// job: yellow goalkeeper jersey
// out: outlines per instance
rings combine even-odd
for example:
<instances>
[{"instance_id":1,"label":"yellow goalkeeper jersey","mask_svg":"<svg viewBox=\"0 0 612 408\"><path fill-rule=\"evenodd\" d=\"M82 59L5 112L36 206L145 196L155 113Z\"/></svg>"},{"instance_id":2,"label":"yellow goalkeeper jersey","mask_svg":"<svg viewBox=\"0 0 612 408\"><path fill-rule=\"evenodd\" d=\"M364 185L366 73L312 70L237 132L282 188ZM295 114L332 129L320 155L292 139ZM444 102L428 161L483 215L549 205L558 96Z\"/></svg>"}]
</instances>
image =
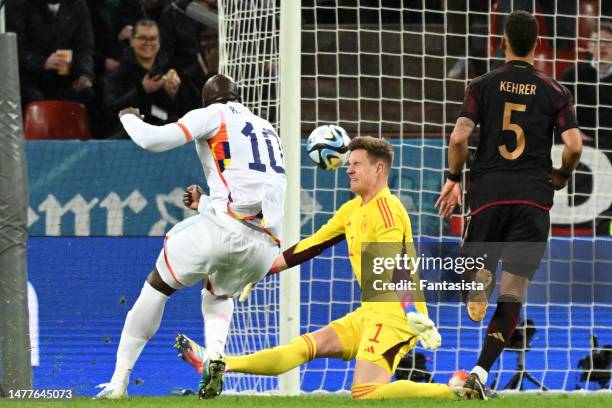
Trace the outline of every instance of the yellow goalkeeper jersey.
<instances>
[{"instance_id":1,"label":"yellow goalkeeper jersey","mask_svg":"<svg viewBox=\"0 0 612 408\"><path fill-rule=\"evenodd\" d=\"M412 248L413 244L411 225L408 215L400 200L390 192L389 188L385 187L368 203L364 205L362 198L358 196L342 205L330 220L311 236L300 241L292 249L291 256L297 258L310 258L319 253L324 249L344 239L347 243L350 262L357 281L362 287L362 273L361 269L362 253L362 243L404 243ZM403 305L399 302L363 302L362 307L396 315L405 315ZM424 302L415 302L415 306L418 311L427 315L427 310Z\"/></svg>"}]
</instances>

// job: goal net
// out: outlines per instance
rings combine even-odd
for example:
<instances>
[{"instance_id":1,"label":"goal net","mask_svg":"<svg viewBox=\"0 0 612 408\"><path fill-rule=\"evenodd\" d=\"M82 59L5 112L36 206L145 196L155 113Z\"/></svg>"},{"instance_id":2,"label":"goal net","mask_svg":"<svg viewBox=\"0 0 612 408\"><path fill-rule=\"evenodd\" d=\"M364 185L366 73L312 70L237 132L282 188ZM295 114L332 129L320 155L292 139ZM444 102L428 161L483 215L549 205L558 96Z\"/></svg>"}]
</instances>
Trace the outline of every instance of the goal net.
<instances>
[{"instance_id":1,"label":"goal net","mask_svg":"<svg viewBox=\"0 0 612 408\"><path fill-rule=\"evenodd\" d=\"M219 13L220 71L236 80L239 85L242 102L257 115L267 119L278 129L279 87L279 79L277 74L279 53L279 32L280 4L274 0L250 0L244 1L222 0L219 4ZM228 340L228 354L244 354L279 344L279 278L276 276L262 280L252 292L247 302L237 303L232 322L231 334ZM271 392L278 390L278 381L275 377L255 376L230 373L227 377L224 389L228 392Z\"/></svg>"},{"instance_id":2,"label":"goal net","mask_svg":"<svg viewBox=\"0 0 612 408\"><path fill-rule=\"evenodd\" d=\"M492 369L489 385L502 390L519 370L520 362L540 385L524 379L524 389L568 390L610 388L608 366L600 367L601 346L612 344L612 244L611 240L612 172L612 106L604 76L570 76L587 66L604 66L605 52L598 51L610 45L611 33L603 29L611 18L604 2L575 0L560 2L518 1L485 1L303 0L302 5L301 82L302 138L322 124L339 124L351 135L369 135L387 138L395 147L395 160L389 183L393 192L399 196L410 216L415 239L458 242L462 226L460 213L449 222L441 222L434 207L442 183L446 160L446 145L469 81L504 62L500 46L505 14L517 8L536 13L543 45L538 49L536 67L563 82L573 92L586 143L581 165L567 188L557 193L551 215L552 237L521 314L528 327L518 331L528 340L515 343ZM231 75L241 84L244 100L254 111L276 123L279 101L279 2L274 0L220 0L221 71ZM314 331L357 307L360 302L359 289L351 271L345 246L341 243L301 268L301 333ZM462 303L429 303L429 312L442 333L443 347L434 354L417 348L413 351L425 355L426 367L435 382L446 382L455 370L474 366L492 309L482 325L469 322ZM250 302L237 306L228 353L241 354L278 344L279 280L269 279L257 285ZM317 230L351 196L344 168L331 173L315 167L303 153L300 180L289 181L301 183L301 235L306 236ZM322 358L301 368L301 391L349 391L354 364ZM274 378L229 374L227 389L237 392L273 392L279 386ZM561 146L553 147L554 163L560 164Z\"/></svg>"}]
</instances>

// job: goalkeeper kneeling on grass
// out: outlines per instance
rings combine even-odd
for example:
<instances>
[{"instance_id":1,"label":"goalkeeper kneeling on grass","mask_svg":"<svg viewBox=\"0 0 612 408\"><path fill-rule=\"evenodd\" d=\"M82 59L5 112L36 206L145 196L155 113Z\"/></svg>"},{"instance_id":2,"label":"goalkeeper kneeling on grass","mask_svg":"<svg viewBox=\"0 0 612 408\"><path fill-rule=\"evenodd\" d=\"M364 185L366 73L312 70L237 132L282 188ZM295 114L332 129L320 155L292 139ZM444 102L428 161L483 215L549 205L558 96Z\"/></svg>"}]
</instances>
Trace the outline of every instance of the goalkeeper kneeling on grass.
<instances>
[{"instance_id":1,"label":"goalkeeper kneeling on grass","mask_svg":"<svg viewBox=\"0 0 612 408\"><path fill-rule=\"evenodd\" d=\"M264 375L279 375L316 358L341 358L346 361L356 359L351 394L352 398L432 398L457 399L455 394L446 384L420 383L404 380L389 382L402 357L419 341L424 348L434 350L440 346L441 338L433 322L427 316L425 302L409 302L409 310L397 301L363 301L361 306L354 311L314 332L305 334L284 345L241 356L225 356L225 368L217 363L209 367L206 350L182 334L177 335L176 347L183 359L197 368L203 374L199 387L222 389L223 375L219 375L218 370ZM357 196L340 207L330 220L313 235L302 240L279 255L273 264L271 272L275 273L304 262L318 255L327 248L343 240L347 242L350 262L356 278L363 289L366 271L362 276L362 248L372 243L387 243L405 250L407 245L413 246L410 221L406 211L398 198L390 193L388 186L388 176L393 158L392 146L386 140L369 137L357 137L351 141L348 173L351 191Z\"/></svg>"}]
</instances>

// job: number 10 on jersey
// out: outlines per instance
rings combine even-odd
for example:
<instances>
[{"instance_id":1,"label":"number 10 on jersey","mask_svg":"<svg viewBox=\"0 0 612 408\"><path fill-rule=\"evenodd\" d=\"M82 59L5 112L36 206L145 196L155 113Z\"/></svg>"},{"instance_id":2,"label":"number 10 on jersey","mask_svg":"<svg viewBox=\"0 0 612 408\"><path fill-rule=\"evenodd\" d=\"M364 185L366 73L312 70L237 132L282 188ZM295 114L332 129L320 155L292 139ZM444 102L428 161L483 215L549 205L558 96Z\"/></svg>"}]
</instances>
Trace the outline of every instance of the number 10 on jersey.
<instances>
[{"instance_id":1,"label":"number 10 on jersey","mask_svg":"<svg viewBox=\"0 0 612 408\"><path fill-rule=\"evenodd\" d=\"M249 163L249 167L250 169L262 172L266 172L267 167L261 160L258 143L258 137L251 122L246 122L245 126L242 130L243 135L250 138L250 140L253 156L253 162ZM277 164L275 153L272 143L272 138L276 143L281 156L281 161L282 163L283 156L281 148L280 140L276 133L271 129L263 129L262 134L265 140L268 154L270 167L277 173L285 174L285 170L282 166Z\"/></svg>"}]
</instances>

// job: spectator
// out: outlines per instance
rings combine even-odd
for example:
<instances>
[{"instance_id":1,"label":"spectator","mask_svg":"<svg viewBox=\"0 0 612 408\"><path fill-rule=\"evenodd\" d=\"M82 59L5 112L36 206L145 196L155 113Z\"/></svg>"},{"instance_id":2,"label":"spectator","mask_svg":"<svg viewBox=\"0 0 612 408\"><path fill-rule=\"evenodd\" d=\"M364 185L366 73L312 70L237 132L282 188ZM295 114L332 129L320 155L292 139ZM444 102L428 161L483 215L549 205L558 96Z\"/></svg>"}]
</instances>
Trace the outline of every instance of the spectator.
<instances>
[{"instance_id":1,"label":"spectator","mask_svg":"<svg viewBox=\"0 0 612 408\"><path fill-rule=\"evenodd\" d=\"M94 93L92 89L94 78L93 56L94 52L94 39L88 6L85 0L9 0L7 4L7 30L17 32L22 101L25 105L29 101L50 99L71 100L83 103L88 109L90 116L95 114L94 107Z\"/></svg>"},{"instance_id":2,"label":"spectator","mask_svg":"<svg viewBox=\"0 0 612 408\"><path fill-rule=\"evenodd\" d=\"M561 78L561 82L567 83L574 96L576 104L578 121L585 133L595 139L595 147L607 149L612 149L612 20L601 20L600 29L595 31L591 36L593 41L591 61L578 63L564 72Z\"/></svg>"},{"instance_id":3,"label":"spectator","mask_svg":"<svg viewBox=\"0 0 612 408\"><path fill-rule=\"evenodd\" d=\"M94 136L98 138L107 136L109 129L108 124L112 122L106 117L102 108L103 104L103 92L104 77L109 73L114 71L118 68L122 53L123 48L113 31L114 25L111 23L113 7L112 0L87 0L90 12L94 37L95 48L94 49L94 73L97 80L94 84L94 89L96 96L95 102L98 112L98 119L96 125L97 132Z\"/></svg>"},{"instance_id":4,"label":"spectator","mask_svg":"<svg viewBox=\"0 0 612 408\"><path fill-rule=\"evenodd\" d=\"M182 72L198 64L198 56L201 50L200 43L200 35L206 26L189 17L182 11L177 8L185 9L186 5L192 1L189 0L177 0L176 6L170 5L166 7L162 13L160 20L160 28L162 39L162 49L173 62L178 70ZM214 9L216 6L216 1L206 0L192 0L196 3L199 3L205 7Z\"/></svg>"},{"instance_id":5,"label":"spectator","mask_svg":"<svg viewBox=\"0 0 612 408\"><path fill-rule=\"evenodd\" d=\"M170 4L170 0L122 0L118 6L116 14L118 26L116 31L118 40L124 42L128 42L132 36L133 27L136 22L143 19L149 19L159 23L162 11L166 6Z\"/></svg>"},{"instance_id":6,"label":"spectator","mask_svg":"<svg viewBox=\"0 0 612 408\"><path fill-rule=\"evenodd\" d=\"M591 36L592 42L589 48L592 56L590 61L578 63L564 72L560 80L571 90L575 100L578 121L582 130L588 137L587 144L592 144L595 148L606 149L606 155L612 160L612 98L612 20L602 19L600 23L600 28L595 30ZM594 224L588 223L586 227L595 227L597 234L610 235L610 218L612 214L612 206L597 217ZM585 191L587 195L591 188L589 180L577 174L574 187L575 191Z\"/></svg>"},{"instance_id":7,"label":"spectator","mask_svg":"<svg viewBox=\"0 0 612 408\"><path fill-rule=\"evenodd\" d=\"M202 102L201 97L202 88L208 79L218 73L219 57L219 52L218 35L216 31L210 28L206 28L200 32L197 44L198 50L196 56L196 64L193 64L183 72L182 76L183 82L181 86L181 113L185 113L201 106Z\"/></svg>"},{"instance_id":8,"label":"spectator","mask_svg":"<svg viewBox=\"0 0 612 408\"><path fill-rule=\"evenodd\" d=\"M128 138L120 124L116 114L122 109L128 107L138 108L149 124L160 125L176 121L180 114L178 93L181 87L181 80L175 70L168 64L164 54L160 52L160 38L158 26L153 20L145 19L136 23L130 42L131 47L121 61L117 71L107 76L104 83L105 94L104 98L107 114L112 118L114 134L110 138Z\"/></svg>"}]
</instances>

